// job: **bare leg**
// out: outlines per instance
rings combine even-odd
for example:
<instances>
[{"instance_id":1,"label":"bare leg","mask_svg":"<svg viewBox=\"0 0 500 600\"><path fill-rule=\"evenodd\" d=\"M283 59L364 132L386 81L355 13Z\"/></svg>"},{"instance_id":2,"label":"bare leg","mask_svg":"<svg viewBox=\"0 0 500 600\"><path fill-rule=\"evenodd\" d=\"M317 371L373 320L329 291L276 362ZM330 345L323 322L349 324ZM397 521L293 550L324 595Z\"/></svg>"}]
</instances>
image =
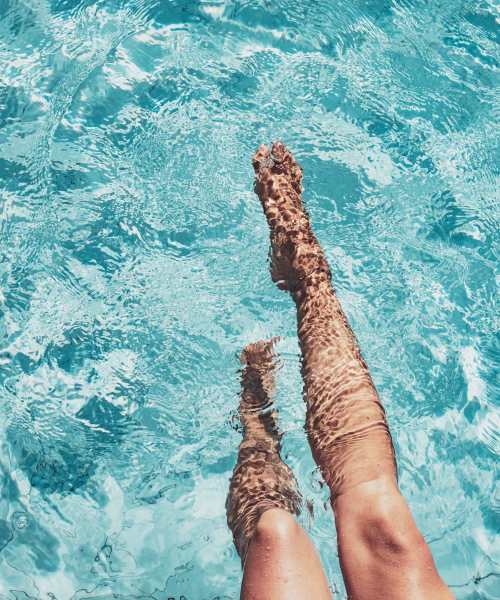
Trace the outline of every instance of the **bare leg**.
<instances>
[{"instance_id":1,"label":"bare leg","mask_svg":"<svg viewBox=\"0 0 500 600\"><path fill-rule=\"evenodd\" d=\"M437 573L429 549L418 531L407 506L398 489L394 452L383 409L352 332L332 287L330 270L323 252L312 230L300 197L302 173L300 168L282 144L275 142L271 152L263 145L255 155L256 188L270 228L272 255L271 273L280 288L290 291L297 307L299 341L303 356L304 393L307 406L307 429L313 454L329 487L337 525L340 561L349 597L353 599L443 599L452 597Z\"/></svg>"},{"instance_id":2,"label":"bare leg","mask_svg":"<svg viewBox=\"0 0 500 600\"><path fill-rule=\"evenodd\" d=\"M244 436L239 450L238 461L232 477L227 504L228 525L233 533L234 542L244 566L244 571L241 595L242 600L297 600L309 597L321 600L330 599L327 582L317 554L310 540L293 516L299 512L300 500L293 474L280 458L280 438L276 423L276 414L272 406L275 364L273 359L272 341L253 344L246 347L242 355L242 361L245 365L242 374L242 390L240 404L240 417L244 430Z\"/></svg>"}]
</instances>

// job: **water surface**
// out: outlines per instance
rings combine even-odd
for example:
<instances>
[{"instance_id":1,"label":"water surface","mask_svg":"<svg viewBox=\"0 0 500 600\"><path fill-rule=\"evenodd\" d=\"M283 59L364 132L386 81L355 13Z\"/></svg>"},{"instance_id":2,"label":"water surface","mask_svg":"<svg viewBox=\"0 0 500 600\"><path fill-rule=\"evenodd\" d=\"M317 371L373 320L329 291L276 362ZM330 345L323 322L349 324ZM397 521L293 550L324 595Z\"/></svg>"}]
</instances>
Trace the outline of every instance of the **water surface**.
<instances>
[{"instance_id":1,"label":"water surface","mask_svg":"<svg viewBox=\"0 0 500 600\"><path fill-rule=\"evenodd\" d=\"M316 543L337 598L344 598L331 514L306 442L294 308L289 298L273 286L267 271L268 229L252 189L251 155L260 143L282 138L305 168L305 201L332 266L335 284L386 407L397 450L401 484L444 578L460 600L500 598L499 542L500 487L494 473L500 451L498 306L499 194L499 12L493 0L279 0L105 0L0 0L0 446L0 596L1 600L118 598L210 600L238 598L241 568L225 524L224 501L241 434L233 427L238 390L237 355L244 344L262 337L282 335L278 398L285 455L314 511L302 521Z\"/></svg>"}]
</instances>

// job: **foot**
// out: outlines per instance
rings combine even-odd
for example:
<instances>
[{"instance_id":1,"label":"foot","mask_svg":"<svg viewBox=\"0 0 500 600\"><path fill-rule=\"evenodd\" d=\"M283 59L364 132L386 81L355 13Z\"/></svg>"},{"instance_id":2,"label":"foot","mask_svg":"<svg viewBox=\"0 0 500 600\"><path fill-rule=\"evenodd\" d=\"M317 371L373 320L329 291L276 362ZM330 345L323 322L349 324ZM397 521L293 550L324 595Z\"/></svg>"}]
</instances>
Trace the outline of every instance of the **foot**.
<instances>
[{"instance_id":1,"label":"foot","mask_svg":"<svg viewBox=\"0 0 500 600\"><path fill-rule=\"evenodd\" d=\"M275 376L276 366L275 355L273 351L274 345L279 339L278 336L266 341L260 341L247 345L242 352L240 357L240 361L244 367L242 371L242 394L240 407L240 411L253 410L262 410L270 406L275 387Z\"/></svg>"},{"instance_id":2,"label":"foot","mask_svg":"<svg viewBox=\"0 0 500 600\"><path fill-rule=\"evenodd\" d=\"M271 249L271 276L280 288L293 292L303 285L319 278L330 278L330 271L324 254L311 228L308 216L302 204L301 193L302 170L291 154L281 142L274 142L270 152L264 144L258 149L253 159L253 164L256 176L255 181L255 190L259 197L270 229Z\"/></svg>"}]
</instances>

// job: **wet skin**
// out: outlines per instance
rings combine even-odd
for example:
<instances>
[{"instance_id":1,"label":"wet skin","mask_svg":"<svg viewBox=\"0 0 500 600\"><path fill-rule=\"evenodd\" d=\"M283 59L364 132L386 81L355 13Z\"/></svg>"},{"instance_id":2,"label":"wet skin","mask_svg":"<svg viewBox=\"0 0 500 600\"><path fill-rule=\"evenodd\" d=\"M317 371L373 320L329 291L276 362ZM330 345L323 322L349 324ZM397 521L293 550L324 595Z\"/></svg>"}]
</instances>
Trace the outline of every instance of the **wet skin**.
<instances>
[{"instance_id":1,"label":"wet skin","mask_svg":"<svg viewBox=\"0 0 500 600\"><path fill-rule=\"evenodd\" d=\"M431 554L398 488L394 451L384 411L359 348L331 284L331 273L325 256L313 232L301 199L302 170L282 143L275 143L271 150L261 145L254 158L255 188L270 229L271 253L271 276L280 288L290 293L297 307L298 333L303 361L304 398L307 406L306 427L313 455L330 490L337 531L339 558L349 598L356 600L400 600L449 599L453 597L437 573ZM240 411L244 434L227 501L228 522L244 566L241 598L271 600L331 597L318 556L308 537L292 517L300 508L300 498L293 475L279 456L279 436L272 401L274 369L272 341L253 344L244 349ZM271 407L263 413L258 408Z\"/></svg>"}]
</instances>

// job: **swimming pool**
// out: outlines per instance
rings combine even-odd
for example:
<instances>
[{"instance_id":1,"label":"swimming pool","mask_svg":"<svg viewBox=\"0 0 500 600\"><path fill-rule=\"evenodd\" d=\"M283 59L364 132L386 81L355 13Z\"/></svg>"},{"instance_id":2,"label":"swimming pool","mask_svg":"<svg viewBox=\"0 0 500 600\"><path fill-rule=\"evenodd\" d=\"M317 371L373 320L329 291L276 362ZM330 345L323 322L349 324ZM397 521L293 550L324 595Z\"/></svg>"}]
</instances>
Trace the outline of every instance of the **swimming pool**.
<instances>
[{"instance_id":1,"label":"swimming pool","mask_svg":"<svg viewBox=\"0 0 500 600\"><path fill-rule=\"evenodd\" d=\"M459 599L500 598L499 545L500 485L494 475L499 453L497 260L499 244L498 12L493 0L213 1L175 0L3 0L0 4L0 190L1 213L0 308L1 455L0 536L0 598L118 598L237 599L241 568L225 523L224 500L240 437L234 420L239 388L237 355L245 343L274 335L283 336L278 348L282 358L277 397L285 456L314 512L301 517L317 545L337 598L344 598L327 496L306 445L294 308L289 298L273 286L267 270L268 229L252 189L251 155L260 143L283 138L305 169L305 203L332 266L334 282L384 402L397 449L401 484L443 576Z\"/></svg>"}]
</instances>

